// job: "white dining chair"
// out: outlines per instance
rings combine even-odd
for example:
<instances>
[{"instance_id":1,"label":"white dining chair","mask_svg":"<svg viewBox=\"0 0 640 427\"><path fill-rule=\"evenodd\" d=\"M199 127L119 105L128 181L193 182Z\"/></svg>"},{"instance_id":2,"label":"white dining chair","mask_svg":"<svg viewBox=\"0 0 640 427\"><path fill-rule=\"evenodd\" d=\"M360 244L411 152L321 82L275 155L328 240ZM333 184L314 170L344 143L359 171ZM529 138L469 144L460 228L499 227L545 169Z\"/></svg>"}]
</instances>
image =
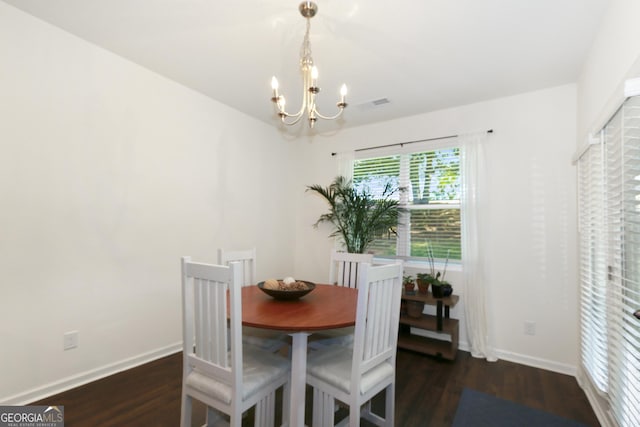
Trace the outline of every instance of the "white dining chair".
<instances>
[{"instance_id":1,"label":"white dining chair","mask_svg":"<svg viewBox=\"0 0 640 427\"><path fill-rule=\"evenodd\" d=\"M250 249L236 250L231 250L220 248L218 250L218 264L223 265L227 265L233 261L241 263L241 276L240 281L242 286L248 286L256 284L256 247Z\"/></svg>"},{"instance_id":2,"label":"white dining chair","mask_svg":"<svg viewBox=\"0 0 640 427\"><path fill-rule=\"evenodd\" d=\"M232 263L228 266L223 266L192 262L190 257L182 257L183 340L183 371L181 413L181 427L191 427L192 402L194 398L207 405L207 426L227 421L223 414L227 414L230 426L240 426L243 413L255 405L255 426L274 426L276 390L283 386L283 393L288 396L290 364L284 357L244 344L241 335L242 324L241 277L241 267L239 263Z\"/></svg>"},{"instance_id":3,"label":"white dining chair","mask_svg":"<svg viewBox=\"0 0 640 427\"><path fill-rule=\"evenodd\" d=\"M395 365L400 303L402 287L402 264L393 264L373 267L369 264L363 264L359 276L357 311L353 345L348 350L341 346L334 346L309 353L307 365L307 382L313 389L313 427L334 426L334 420L336 399L349 406L349 417L339 425L359 426L361 417L377 425L394 426ZM385 389L385 405L384 416L372 412L370 399Z\"/></svg>"},{"instance_id":4,"label":"white dining chair","mask_svg":"<svg viewBox=\"0 0 640 427\"><path fill-rule=\"evenodd\" d=\"M257 285L256 276L256 247L242 250L228 250L221 248L218 249L218 263L221 265L227 265L231 262L239 262L241 266L241 277L240 281L243 286ZM244 326L242 335L244 342L258 347L266 351L277 352L284 348L289 346L289 337L285 334L263 329Z\"/></svg>"},{"instance_id":5,"label":"white dining chair","mask_svg":"<svg viewBox=\"0 0 640 427\"><path fill-rule=\"evenodd\" d=\"M364 263L373 263L373 254L364 254L341 252L333 249L331 253L329 275L329 283L340 286L352 288L357 288L358 277ZM311 349L317 349L333 345L348 345L352 342L354 329L353 327L347 327L338 329L326 330L314 335L308 344Z\"/></svg>"},{"instance_id":6,"label":"white dining chair","mask_svg":"<svg viewBox=\"0 0 640 427\"><path fill-rule=\"evenodd\" d=\"M332 284L353 288L357 288L358 278L362 263L373 263L373 254L364 254L341 252L333 249L331 253L329 279Z\"/></svg>"}]
</instances>

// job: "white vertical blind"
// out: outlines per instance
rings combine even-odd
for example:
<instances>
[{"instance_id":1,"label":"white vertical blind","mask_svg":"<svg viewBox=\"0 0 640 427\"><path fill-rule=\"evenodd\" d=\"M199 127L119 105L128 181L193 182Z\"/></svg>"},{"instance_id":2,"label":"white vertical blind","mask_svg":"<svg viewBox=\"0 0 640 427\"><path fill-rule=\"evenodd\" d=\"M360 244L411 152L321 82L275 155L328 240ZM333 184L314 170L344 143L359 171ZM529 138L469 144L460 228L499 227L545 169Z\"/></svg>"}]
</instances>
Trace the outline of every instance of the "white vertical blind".
<instances>
[{"instance_id":1,"label":"white vertical blind","mask_svg":"<svg viewBox=\"0 0 640 427\"><path fill-rule=\"evenodd\" d=\"M602 393L607 391L607 358L606 287L607 275L605 213L605 200L604 148L600 139L600 142L589 147L578 164L579 172L579 213L581 309L581 324L582 332L581 349L582 363L594 384Z\"/></svg>"},{"instance_id":2,"label":"white vertical blind","mask_svg":"<svg viewBox=\"0 0 640 427\"><path fill-rule=\"evenodd\" d=\"M640 96L628 99L602 131L603 144L591 146L579 162L580 253L582 363L594 383L609 402L612 417L619 426L640 426L640 321L632 315L640 306Z\"/></svg>"},{"instance_id":3,"label":"white vertical blind","mask_svg":"<svg viewBox=\"0 0 640 427\"><path fill-rule=\"evenodd\" d=\"M608 297L609 325L613 332L610 339L609 355L610 377L609 388L610 402L615 419L623 426L640 426L640 321L633 316L634 311L640 309L640 135L640 97L629 98L605 131L605 142L607 162L607 196L611 273L609 278Z\"/></svg>"}]
</instances>

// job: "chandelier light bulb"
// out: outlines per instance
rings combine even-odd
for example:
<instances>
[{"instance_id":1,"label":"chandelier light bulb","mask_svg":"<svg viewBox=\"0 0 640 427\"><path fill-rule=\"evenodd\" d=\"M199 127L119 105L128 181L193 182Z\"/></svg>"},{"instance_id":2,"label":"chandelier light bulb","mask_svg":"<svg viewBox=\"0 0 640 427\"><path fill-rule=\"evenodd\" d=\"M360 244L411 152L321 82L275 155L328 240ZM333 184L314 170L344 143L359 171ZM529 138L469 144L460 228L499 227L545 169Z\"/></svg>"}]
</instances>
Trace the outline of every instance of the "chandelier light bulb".
<instances>
[{"instance_id":1,"label":"chandelier light bulb","mask_svg":"<svg viewBox=\"0 0 640 427\"><path fill-rule=\"evenodd\" d=\"M274 76L273 75L271 82L271 86L274 91L277 91L279 87L279 84L277 78Z\"/></svg>"},{"instance_id":2,"label":"chandelier light bulb","mask_svg":"<svg viewBox=\"0 0 640 427\"><path fill-rule=\"evenodd\" d=\"M345 100L347 93L347 88L346 84L341 85L340 94L340 101L337 105L341 112L347 105L346 101Z\"/></svg>"}]
</instances>

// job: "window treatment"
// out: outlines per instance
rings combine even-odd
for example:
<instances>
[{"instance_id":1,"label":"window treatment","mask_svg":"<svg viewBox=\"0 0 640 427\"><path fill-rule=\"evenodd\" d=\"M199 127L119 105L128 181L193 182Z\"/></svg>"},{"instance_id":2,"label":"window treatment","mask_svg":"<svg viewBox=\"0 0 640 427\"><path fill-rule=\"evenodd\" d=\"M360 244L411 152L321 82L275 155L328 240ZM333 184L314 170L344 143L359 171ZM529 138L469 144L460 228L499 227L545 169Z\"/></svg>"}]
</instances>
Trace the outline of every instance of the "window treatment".
<instances>
[{"instance_id":1,"label":"window treatment","mask_svg":"<svg viewBox=\"0 0 640 427\"><path fill-rule=\"evenodd\" d=\"M607 342L606 307L607 277L606 230L605 213L606 209L605 190L605 167L603 138L598 138L593 140L588 148L582 155L578 164L578 216L580 258L579 258L581 320L581 356L583 365L591 380L600 392L605 392L607 388Z\"/></svg>"},{"instance_id":2,"label":"window treatment","mask_svg":"<svg viewBox=\"0 0 640 427\"><path fill-rule=\"evenodd\" d=\"M338 164L338 175L343 176L349 180L353 179L353 165L355 156L355 152L352 150L336 153ZM335 238L334 241L334 249L339 250L345 250L341 239Z\"/></svg>"},{"instance_id":3,"label":"window treatment","mask_svg":"<svg viewBox=\"0 0 640 427\"><path fill-rule=\"evenodd\" d=\"M353 150L337 153L338 169L338 175L343 176L350 180L353 178L353 165L355 154L356 153Z\"/></svg>"},{"instance_id":4,"label":"window treatment","mask_svg":"<svg viewBox=\"0 0 640 427\"><path fill-rule=\"evenodd\" d=\"M487 132L460 135L459 140L461 148L462 188L461 206L462 232L462 261L465 321L468 343L473 357L484 358L488 361L498 361L491 343L489 323L486 306L488 288L484 275L484 254L481 248L482 237L478 226L481 213L479 196L483 181L484 162L483 157L483 146L487 138Z\"/></svg>"},{"instance_id":5,"label":"window treatment","mask_svg":"<svg viewBox=\"0 0 640 427\"><path fill-rule=\"evenodd\" d=\"M633 314L640 306L640 96L628 98L600 132L600 140L589 146L578 161L579 181L580 284L581 296L581 366L588 378L609 405L608 414L618 426L640 426L640 321Z\"/></svg>"}]
</instances>

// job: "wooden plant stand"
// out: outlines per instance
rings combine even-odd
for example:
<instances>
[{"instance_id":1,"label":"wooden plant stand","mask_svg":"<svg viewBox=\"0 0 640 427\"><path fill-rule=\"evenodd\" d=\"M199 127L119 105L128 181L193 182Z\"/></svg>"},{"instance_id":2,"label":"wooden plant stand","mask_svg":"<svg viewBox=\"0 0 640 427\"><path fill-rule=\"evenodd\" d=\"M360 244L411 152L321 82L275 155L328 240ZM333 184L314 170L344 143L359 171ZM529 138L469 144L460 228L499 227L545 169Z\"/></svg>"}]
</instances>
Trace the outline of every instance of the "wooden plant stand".
<instances>
[{"instance_id":1,"label":"wooden plant stand","mask_svg":"<svg viewBox=\"0 0 640 427\"><path fill-rule=\"evenodd\" d=\"M409 317L405 314L401 314L398 342L398 347L451 360L455 359L458 347L459 333L459 319L450 319L450 307L454 307L460 299L458 295L440 298L434 298L431 293L423 294L408 295L403 292L402 299L408 301L420 301L427 305L436 306L436 315L423 314L418 318ZM426 337L411 333L411 327L417 328L442 334L449 335L450 340Z\"/></svg>"}]
</instances>

